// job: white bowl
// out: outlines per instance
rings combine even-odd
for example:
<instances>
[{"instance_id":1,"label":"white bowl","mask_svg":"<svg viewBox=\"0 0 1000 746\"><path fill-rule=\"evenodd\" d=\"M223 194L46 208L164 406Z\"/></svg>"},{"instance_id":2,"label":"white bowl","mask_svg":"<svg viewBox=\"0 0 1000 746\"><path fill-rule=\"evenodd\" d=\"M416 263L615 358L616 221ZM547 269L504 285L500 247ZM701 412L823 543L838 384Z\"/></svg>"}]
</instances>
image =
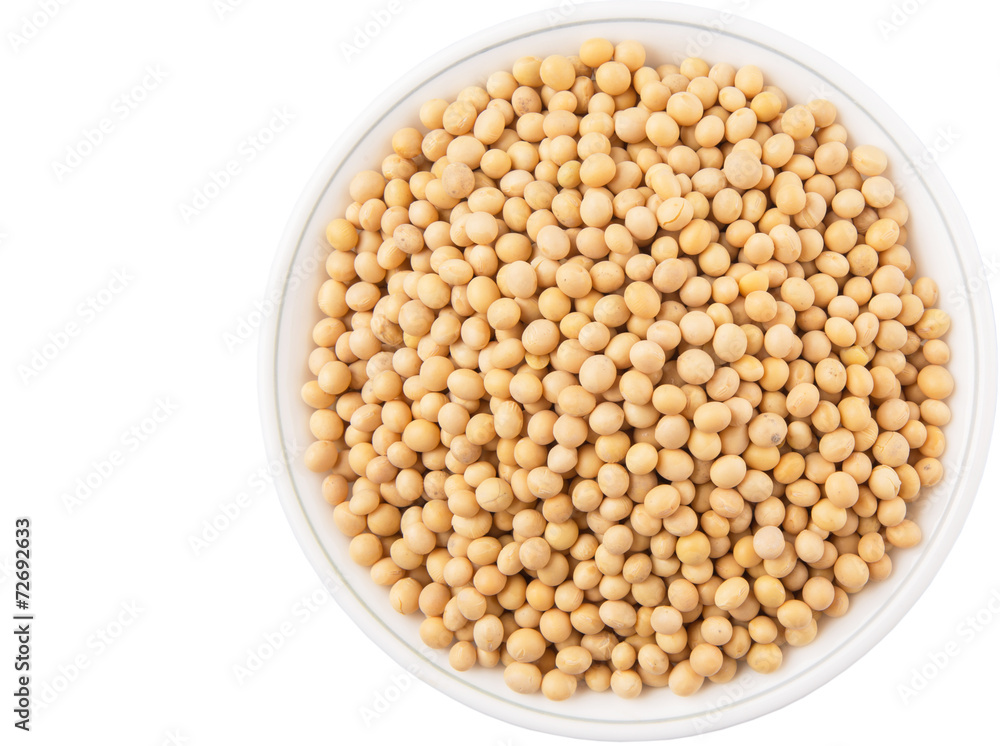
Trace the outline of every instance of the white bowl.
<instances>
[{"instance_id":1,"label":"white bowl","mask_svg":"<svg viewBox=\"0 0 1000 746\"><path fill-rule=\"evenodd\" d=\"M983 265L959 203L935 166L907 167L907 163L925 164L924 148L910 130L876 95L837 64L798 42L757 24L715 11L658 2L605 3L572 5L572 12L543 11L479 33L433 57L403 78L364 112L325 158L296 208L272 268L272 289L278 307L263 330L260 349L260 403L269 458L288 459L288 470L278 481L279 494L291 526L307 556L357 625L401 665L453 698L481 712L529 728L561 735L616 740L675 738L726 727L783 707L827 682L858 659L892 629L928 585L961 530L984 469L996 400L996 334L988 292L968 292ZM309 376L306 360L312 346L310 330L319 318L315 294L324 277L325 225L349 204L348 183L354 172L376 166L390 150L391 134L400 127L416 125L420 103L435 97L448 98L527 54L575 53L585 38L636 39L647 46L652 63L675 62L690 54L734 64L755 64L796 103L823 96L834 102L854 144L873 143L889 154L891 177L911 207L910 244L921 274L933 276L941 287L942 305L954 319L949 338L956 392L950 401L955 417L947 428L946 480L920 500L919 518L925 541L915 549L893 552L893 575L852 598L850 612L840 619L823 619L817 640L802 649L787 649L782 669L771 675L755 674L744 665L729 685L706 684L694 697L678 698L665 689L647 690L635 701L582 690L568 701L557 703L508 691L499 669L457 673L448 666L446 653L423 650L417 631L419 615L402 616L390 609L387 591L347 558L348 543L331 522L332 510L321 496L321 478L301 466L301 448L309 442L308 410L298 392Z\"/></svg>"}]
</instances>

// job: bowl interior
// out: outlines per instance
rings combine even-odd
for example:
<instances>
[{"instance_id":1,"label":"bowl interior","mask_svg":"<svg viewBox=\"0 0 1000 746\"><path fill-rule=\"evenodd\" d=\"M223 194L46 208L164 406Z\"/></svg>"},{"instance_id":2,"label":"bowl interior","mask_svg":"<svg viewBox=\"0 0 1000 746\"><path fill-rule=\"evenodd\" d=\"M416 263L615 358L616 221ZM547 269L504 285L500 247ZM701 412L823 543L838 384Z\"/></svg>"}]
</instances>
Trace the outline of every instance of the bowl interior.
<instances>
[{"instance_id":1,"label":"bowl interior","mask_svg":"<svg viewBox=\"0 0 1000 746\"><path fill-rule=\"evenodd\" d=\"M302 545L317 569L339 587L337 598L361 626L403 666L471 707L525 726L562 734L611 739L667 738L703 732L754 717L787 704L833 677L875 644L903 615L927 584L957 534L981 475L996 388L983 359L994 360L992 314L977 310L985 301L967 293L980 261L956 201L933 166L921 170L906 164L921 162L921 145L875 95L836 65L799 44L755 24L693 8L658 3L641 5L633 18L621 18L620 5L582 5L566 16L541 14L492 30L448 51L410 75L371 109L325 160L315 185L307 191L274 270L282 302L262 345L262 401L272 455L289 456L288 480L280 485L286 511ZM518 696L505 688L500 669L456 673L448 667L446 651L424 650L417 633L419 614L404 618L390 609L387 590L372 583L366 570L353 564L347 556L347 542L332 523L332 510L321 497L321 478L302 467L300 454L309 441L308 408L299 400L299 388L310 377L305 361L313 346L310 330L320 317L315 294L324 277L325 225L349 205L348 182L356 171L375 167L389 152L392 133L403 126L419 126L417 110L427 98L453 97L466 85L483 84L492 71L509 68L520 55L573 54L585 38L637 39L646 45L651 63L677 62L692 53L714 63L758 64L768 82L783 87L793 104L822 96L834 102L854 144L873 143L889 155L889 175L910 206L910 247L922 275L934 276L941 289L942 305L954 318L950 335L956 383L944 481L921 498L917 511L925 542L913 550L893 552L893 575L852 598L850 613L839 619L823 619L817 640L803 649L785 648L785 662L777 673L762 677L743 666L729 685L707 685L694 696L682 700L666 690L648 690L634 701L582 690L567 702L553 703L540 696Z\"/></svg>"}]
</instances>

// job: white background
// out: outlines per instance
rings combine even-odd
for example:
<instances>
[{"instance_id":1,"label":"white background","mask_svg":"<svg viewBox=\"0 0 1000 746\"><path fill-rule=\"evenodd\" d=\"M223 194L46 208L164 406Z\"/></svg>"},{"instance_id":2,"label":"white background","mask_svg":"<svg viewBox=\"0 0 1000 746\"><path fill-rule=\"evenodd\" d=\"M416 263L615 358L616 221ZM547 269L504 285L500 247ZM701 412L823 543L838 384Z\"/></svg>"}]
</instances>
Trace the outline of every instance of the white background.
<instances>
[{"instance_id":1,"label":"white background","mask_svg":"<svg viewBox=\"0 0 1000 746\"><path fill-rule=\"evenodd\" d=\"M30 735L13 730L13 635L0 644L0 742L157 744L389 742L520 744L571 743L487 719L414 680L390 708L366 724L363 714L402 672L323 593L284 520L268 476L258 420L254 302L263 296L272 256L292 207L318 162L356 112L412 65L471 32L547 5L529 0L506 0L476 8L466 0L400 0L400 13L350 60L341 49L388 0L135 3L7 0L0 12L0 128L0 283L3 498L0 502L0 617L13 612L13 518L29 514L33 522L33 687L51 703L35 708ZM996 554L998 451L959 542L918 604L883 642L836 680L776 714L697 739L698 743L758 742L787 732L817 745L902 739L924 744L978 728L995 734L995 673L1000 653L1000 577ZM799 39L838 61L878 92L934 151L967 212L988 265L996 260L996 144L999 6L966 2L880 3L852 0L822 7L782 0L716 2L709 7L729 8ZM181 209L231 160L240 170L200 214L186 220ZM284 624L285 643L257 674L240 682L234 668ZM943 655L946 662L917 693L903 693L916 671ZM104 118L107 131L81 162L66 158ZM230 526L216 536L204 535L205 523L229 509ZM66 500L89 475L97 487L76 502ZM965 619L978 613L983 626L973 635Z\"/></svg>"}]
</instances>

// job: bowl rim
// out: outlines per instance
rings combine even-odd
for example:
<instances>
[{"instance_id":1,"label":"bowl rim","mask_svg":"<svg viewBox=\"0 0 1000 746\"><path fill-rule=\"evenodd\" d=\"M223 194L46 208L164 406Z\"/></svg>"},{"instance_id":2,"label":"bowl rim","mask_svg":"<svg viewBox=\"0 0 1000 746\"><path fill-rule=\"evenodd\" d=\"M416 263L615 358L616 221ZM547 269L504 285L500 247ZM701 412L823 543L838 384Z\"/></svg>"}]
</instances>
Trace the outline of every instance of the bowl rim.
<instances>
[{"instance_id":1,"label":"bowl rim","mask_svg":"<svg viewBox=\"0 0 1000 746\"><path fill-rule=\"evenodd\" d=\"M969 432L972 446L964 455L944 518L926 538L919 557L896 591L885 598L856 637L788 681L779 690L763 691L735 701L712 723L696 723L703 716L689 715L621 724L556 714L509 702L426 660L415 646L393 632L348 584L344 583L303 507L290 469L284 468L275 480L278 497L297 541L335 599L361 630L400 665L451 698L505 722L556 735L605 740L646 740L682 737L724 728L776 711L823 686L867 653L897 624L929 586L964 525L985 468L996 405L996 330L990 294L982 291L968 297L975 353L975 399ZM542 9L478 31L427 58L374 99L337 140L318 165L291 214L271 268L268 287L276 296L275 310L263 322L258 344L258 395L266 456L288 465L288 449L282 430L277 391L279 330L289 281L300 249L307 243L306 229L330 184L337 178L346 158L366 137L382 114L445 70L494 47L549 30L607 22L651 22L685 26L766 47L813 74L864 110L885 136L907 155L922 151L918 137L880 97L837 62L794 38L734 13L723 28L710 24L724 11L650 0L639 0L625 5L608 0L575 4L573 13L559 20L545 15L554 9ZM953 243L963 279L968 287L969 267L982 263L975 237L955 195L935 162L914 173L934 204Z\"/></svg>"}]
</instances>

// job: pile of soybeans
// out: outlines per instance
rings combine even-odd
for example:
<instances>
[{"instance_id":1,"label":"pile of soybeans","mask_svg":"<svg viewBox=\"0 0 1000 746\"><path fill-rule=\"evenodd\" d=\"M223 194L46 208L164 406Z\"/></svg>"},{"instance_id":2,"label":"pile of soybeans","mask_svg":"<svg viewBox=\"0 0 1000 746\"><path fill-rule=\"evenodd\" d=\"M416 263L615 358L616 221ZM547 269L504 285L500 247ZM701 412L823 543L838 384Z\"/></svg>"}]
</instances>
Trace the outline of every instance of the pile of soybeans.
<instances>
[{"instance_id":1,"label":"pile of soybeans","mask_svg":"<svg viewBox=\"0 0 1000 746\"><path fill-rule=\"evenodd\" d=\"M884 174L887 156L873 145L852 145L829 100L794 105L755 68L686 58L680 65L649 66L641 44L592 39L574 56L527 57L450 100L429 100L418 113L423 129L400 128L380 169L358 173L349 186L353 203L327 229L329 253L303 398L313 409L307 467L326 475L322 488L354 561L370 569L373 582L386 587L396 612L421 615L420 638L431 649L445 649L455 670L502 666L508 687L562 701L580 685L630 698L646 687L667 687L682 697L733 677L741 660L762 674L779 668L785 647L809 644L828 618L847 614L852 595L891 574L891 548L912 548L922 537L907 508L942 477L943 428L950 420L949 317L938 308L935 281L919 277L907 245L908 208Z\"/></svg>"}]
</instances>

